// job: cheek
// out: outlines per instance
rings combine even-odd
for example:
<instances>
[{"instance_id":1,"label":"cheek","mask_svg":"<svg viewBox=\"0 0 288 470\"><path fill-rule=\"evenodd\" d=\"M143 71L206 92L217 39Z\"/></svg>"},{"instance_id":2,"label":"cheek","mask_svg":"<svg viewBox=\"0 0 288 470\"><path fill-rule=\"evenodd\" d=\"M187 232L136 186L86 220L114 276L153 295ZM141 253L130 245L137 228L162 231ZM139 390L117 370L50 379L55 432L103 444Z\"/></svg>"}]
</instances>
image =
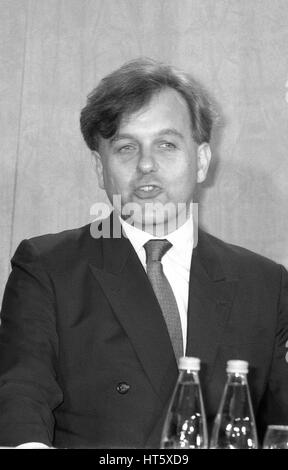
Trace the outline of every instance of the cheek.
<instances>
[{"instance_id":1,"label":"cheek","mask_svg":"<svg viewBox=\"0 0 288 470\"><path fill-rule=\"evenodd\" d=\"M171 184L178 185L179 185L179 190L181 190L181 186L185 186L190 183L194 183L193 182L196 178L197 174L197 170L196 166L194 162L183 162L182 164L180 163L177 165L167 173L167 177L171 182Z\"/></svg>"},{"instance_id":2,"label":"cheek","mask_svg":"<svg viewBox=\"0 0 288 470\"><path fill-rule=\"evenodd\" d=\"M126 168L123 168L123 166L115 165L110 165L110 166L106 168L104 172L104 176L106 184L107 185L112 189L116 190L119 192L123 192L128 191L130 178L129 173Z\"/></svg>"},{"instance_id":3,"label":"cheek","mask_svg":"<svg viewBox=\"0 0 288 470\"><path fill-rule=\"evenodd\" d=\"M192 165L184 167L186 168L182 169L175 169L174 173L170 175L169 180L166 187L169 195L171 199L178 200L189 200L193 195L196 184L197 178L196 171Z\"/></svg>"}]
</instances>

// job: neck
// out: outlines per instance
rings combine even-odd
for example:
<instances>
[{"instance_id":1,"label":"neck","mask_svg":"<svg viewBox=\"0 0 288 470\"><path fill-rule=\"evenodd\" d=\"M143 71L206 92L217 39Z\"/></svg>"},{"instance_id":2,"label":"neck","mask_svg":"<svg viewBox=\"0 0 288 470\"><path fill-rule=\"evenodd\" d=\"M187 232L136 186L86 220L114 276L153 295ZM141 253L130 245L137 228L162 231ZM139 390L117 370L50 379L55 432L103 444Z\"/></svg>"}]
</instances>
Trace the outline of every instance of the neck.
<instances>
[{"instance_id":1,"label":"neck","mask_svg":"<svg viewBox=\"0 0 288 470\"><path fill-rule=\"evenodd\" d=\"M153 236L158 238L162 238L177 230L185 224L189 219L193 217L193 213L191 209L190 211L180 213L174 218L167 219L161 223L147 223L147 221L138 221L131 218L126 218L122 217L125 221L136 228Z\"/></svg>"}]
</instances>

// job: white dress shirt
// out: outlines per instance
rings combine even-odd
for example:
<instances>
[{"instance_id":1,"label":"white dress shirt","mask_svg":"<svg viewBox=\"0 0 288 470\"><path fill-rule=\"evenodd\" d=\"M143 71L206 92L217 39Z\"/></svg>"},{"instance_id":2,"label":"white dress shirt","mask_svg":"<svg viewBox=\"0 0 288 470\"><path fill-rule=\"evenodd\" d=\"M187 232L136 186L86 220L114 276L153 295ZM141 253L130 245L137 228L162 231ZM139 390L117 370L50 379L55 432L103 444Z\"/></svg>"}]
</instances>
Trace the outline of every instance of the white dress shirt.
<instances>
[{"instance_id":1,"label":"white dress shirt","mask_svg":"<svg viewBox=\"0 0 288 470\"><path fill-rule=\"evenodd\" d=\"M192 216L180 227L166 236L160 237L156 237L131 225L120 218L123 229L127 237L133 246L145 270L146 270L146 253L143 245L149 240L154 239L167 239L173 245L162 258L163 271L169 282L173 291L177 304L180 316L181 322L183 341L183 350L185 355L187 338L187 319L188 301L189 285L190 269L193 246L193 218Z\"/></svg>"}]
</instances>

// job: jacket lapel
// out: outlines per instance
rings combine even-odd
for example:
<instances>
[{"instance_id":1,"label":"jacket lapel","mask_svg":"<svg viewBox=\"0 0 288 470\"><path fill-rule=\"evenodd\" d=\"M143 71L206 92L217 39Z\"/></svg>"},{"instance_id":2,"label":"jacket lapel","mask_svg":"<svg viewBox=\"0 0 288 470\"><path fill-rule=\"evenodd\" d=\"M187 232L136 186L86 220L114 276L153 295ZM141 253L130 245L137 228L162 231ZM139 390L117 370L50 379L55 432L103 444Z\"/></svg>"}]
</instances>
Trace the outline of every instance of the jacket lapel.
<instances>
[{"instance_id":1,"label":"jacket lapel","mask_svg":"<svg viewBox=\"0 0 288 470\"><path fill-rule=\"evenodd\" d=\"M145 271L138 257L128 239L123 235L119 238L103 238L103 265L99 267L94 263L89 264L92 272L102 288L111 305L114 312L130 340L148 378L152 386L162 402L165 403L171 394L178 375L178 370L173 350L163 315Z\"/></svg>"},{"instance_id":2,"label":"jacket lapel","mask_svg":"<svg viewBox=\"0 0 288 470\"><path fill-rule=\"evenodd\" d=\"M148 436L146 447L158 447L161 432L167 409L178 375L178 369L166 325L162 313L147 276L132 246L122 233L119 238L107 237L102 239L103 253L103 262L100 266L96 260L90 263L91 271L102 288L110 303L114 312L128 336L142 366L152 386L163 404L162 412L155 420L155 425ZM199 230L199 241L197 247L193 251L190 276L189 290L187 340L186 355L199 357L201 361L201 372L208 368L210 376L225 326L228 320L235 292L236 280L229 278L222 267L221 258L209 236ZM115 232L119 235L119 230Z\"/></svg>"},{"instance_id":3,"label":"jacket lapel","mask_svg":"<svg viewBox=\"0 0 288 470\"><path fill-rule=\"evenodd\" d=\"M230 277L223 268L223 261L218 254L214 244L211 241L211 237L199 230L199 239L197 247L193 251L190 278L189 291L188 314L187 341L187 346L186 355L195 356L201 358L201 371L205 373L205 369L210 374L213 370L213 366L224 329L229 317L235 292L235 288L237 284L237 280Z\"/></svg>"}]
</instances>

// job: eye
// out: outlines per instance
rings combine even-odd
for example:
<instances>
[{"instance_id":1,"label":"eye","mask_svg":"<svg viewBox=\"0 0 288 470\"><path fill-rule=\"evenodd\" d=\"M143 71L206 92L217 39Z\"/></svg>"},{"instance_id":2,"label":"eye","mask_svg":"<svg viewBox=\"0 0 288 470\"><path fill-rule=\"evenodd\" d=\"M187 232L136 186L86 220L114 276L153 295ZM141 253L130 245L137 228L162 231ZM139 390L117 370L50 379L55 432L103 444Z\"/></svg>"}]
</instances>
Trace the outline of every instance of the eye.
<instances>
[{"instance_id":1,"label":"eye","mask_svg":"<svg viewBox=\"0 0 288 470\"><path fill-rule=\"evenodd\" d=\"M166 149L168 150L172 150L176 149L176 145L174 143L167 141L165 141L160 143L160 148Z\"/></svg>"},{"instance_id":2,"label":"eye","mask_svg":"<svg viewBox=\"0 0 288 470\"><path fill-rule=\"evenodd\" d=\"M130 153L135 151L135 146L130 144L125 144L127 145L123 145L117 149L117 152L122 154L125 153Z\"/></svg>"}]
</instances>

